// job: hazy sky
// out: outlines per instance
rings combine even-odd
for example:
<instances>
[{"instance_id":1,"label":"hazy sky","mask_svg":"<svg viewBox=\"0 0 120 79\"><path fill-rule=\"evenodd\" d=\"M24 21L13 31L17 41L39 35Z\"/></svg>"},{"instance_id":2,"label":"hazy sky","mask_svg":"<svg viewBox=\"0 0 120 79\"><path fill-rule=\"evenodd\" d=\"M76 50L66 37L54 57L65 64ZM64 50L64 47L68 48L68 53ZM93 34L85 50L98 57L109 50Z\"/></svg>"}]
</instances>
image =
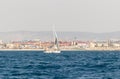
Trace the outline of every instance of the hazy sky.
<instances>
[{"instance_id":1,"label":"hazy sky","mask_svg":"<svg viewBox=\"0 0 120 79\"><path fill-rule=\"evenodd\" d=\"M69 31L96 32L103 32L120 31L120 0L0 0L0 32L7 31L30 31L47 31L52 29L52 24L55 24L55 27L57 31Z\"/></svg>"}]
</instances>

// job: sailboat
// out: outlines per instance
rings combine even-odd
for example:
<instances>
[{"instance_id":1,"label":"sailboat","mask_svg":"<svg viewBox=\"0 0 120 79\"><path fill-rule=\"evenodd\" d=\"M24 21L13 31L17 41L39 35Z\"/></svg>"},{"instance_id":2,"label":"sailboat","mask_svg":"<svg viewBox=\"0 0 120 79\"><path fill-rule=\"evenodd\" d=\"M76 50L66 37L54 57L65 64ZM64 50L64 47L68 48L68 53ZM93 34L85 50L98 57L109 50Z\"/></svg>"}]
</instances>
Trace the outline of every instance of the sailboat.
<instances>
[{"instance_id":1,"label":"sailboat","mask_svg":"<svg viewBox=\"0 0 120 79\"><path fill-rule=\"evenodd\" d=\"M50 48L46 48L44 51L44 53L61 53L60 48L59 50L58 39L57 34L54 28L53 30L54 42L53 46Z\"/></svg>"}]
</instances>

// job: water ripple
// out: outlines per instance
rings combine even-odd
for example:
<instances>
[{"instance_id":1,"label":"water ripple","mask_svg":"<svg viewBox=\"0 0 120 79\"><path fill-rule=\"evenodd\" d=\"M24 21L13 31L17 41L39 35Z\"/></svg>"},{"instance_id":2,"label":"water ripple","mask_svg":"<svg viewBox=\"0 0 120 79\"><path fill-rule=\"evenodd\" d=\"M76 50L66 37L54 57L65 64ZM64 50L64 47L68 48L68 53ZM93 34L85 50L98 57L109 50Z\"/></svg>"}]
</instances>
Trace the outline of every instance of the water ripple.
<instances>
[{"instance_id":1,"label":"water ripple","mask_svg":"<svg viewBox=\"0 0 120 79\"><path fill-rule=\"evenodd\" d=\"M62 52L61 54L45 54L42 52L25 52L21 51L17 52L13 51L9 52L3 51L5 52L0 52L0 79L119 79L120 77L120 52L118 51L102 51L104 52L98 51L76 51L67 52L69 51Z\"/></svg>"}]
</instances>

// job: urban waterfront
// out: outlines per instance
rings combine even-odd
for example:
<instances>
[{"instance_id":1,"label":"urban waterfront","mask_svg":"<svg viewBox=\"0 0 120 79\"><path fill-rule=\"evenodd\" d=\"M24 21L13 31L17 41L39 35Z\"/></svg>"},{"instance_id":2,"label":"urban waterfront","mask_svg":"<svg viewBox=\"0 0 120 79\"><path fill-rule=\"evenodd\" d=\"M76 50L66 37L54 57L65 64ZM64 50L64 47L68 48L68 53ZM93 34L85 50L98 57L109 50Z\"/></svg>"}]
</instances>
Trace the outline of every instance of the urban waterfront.
<instances>
[{"instance_id":1,"label":"urban waterfront","mask_svg":"<svg viewBox=\"0 0 120 79\"><path fill-rule=\"evenodd\" d=\"M120 40L99 40L93 41L87 40L89 41L74 40L69 41L71 40L60 40L62 41L58 41L59 48L62 50L103 50L101 51L106 50L113 50L111 51L116 50L120 50ZM27 40L15 41L5 42L1 40L0 43L0 50L44 50L44 49L52 47L54 43L53 41L41 41L40 39L37 39L33 40Z\"/></svg>"},{"instance_id":2,"label":"urban waterfront","mask_svg":"<svg viewBox=\"0 0 120 79\"><path fill-rule=\"evenodd\" d=\"M42 52L36 51L8 51L1 51L0 54L0 79L119 79L120 77L120 52L118 51L68 51L62 51L62 53L58 54L46 54Z\"/></svg>"}]
</instances>

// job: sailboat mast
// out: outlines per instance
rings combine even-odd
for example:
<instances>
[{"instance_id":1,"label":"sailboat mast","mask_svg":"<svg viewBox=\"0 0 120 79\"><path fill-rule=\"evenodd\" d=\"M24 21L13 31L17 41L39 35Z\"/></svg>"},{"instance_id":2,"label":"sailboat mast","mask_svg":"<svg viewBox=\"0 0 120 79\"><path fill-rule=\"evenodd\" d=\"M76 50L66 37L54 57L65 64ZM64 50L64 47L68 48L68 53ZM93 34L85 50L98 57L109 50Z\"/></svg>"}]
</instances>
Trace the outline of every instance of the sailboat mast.
<instances>
[{"instance_id":1,"label":"sailboat mast","mask_svg":"<svg viewBox=\"0 0 120 79\"><path fill-rule=\"evenodd\" d=\"M58 50L59 48L58 43L58 39L57 34L55 30L55 27L53 25L53 31L54 41L54 45L58 46L57 47Z\"/></svg>"}]
</instances>

